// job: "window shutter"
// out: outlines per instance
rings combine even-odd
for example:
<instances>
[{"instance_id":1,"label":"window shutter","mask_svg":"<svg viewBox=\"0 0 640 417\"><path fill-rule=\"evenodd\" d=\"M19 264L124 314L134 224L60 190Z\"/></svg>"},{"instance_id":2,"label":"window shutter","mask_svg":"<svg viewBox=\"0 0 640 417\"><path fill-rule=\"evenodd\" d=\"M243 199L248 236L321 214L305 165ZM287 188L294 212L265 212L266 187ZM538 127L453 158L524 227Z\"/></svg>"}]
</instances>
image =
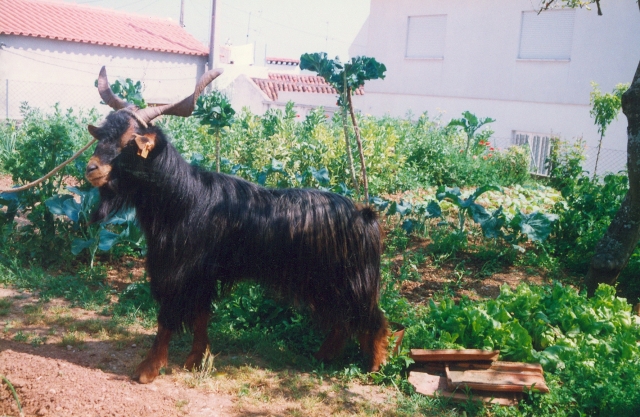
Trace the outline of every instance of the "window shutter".
<instances>
[{"instance_id":1,"label":"window shutter","mask_svg":"<svg viewBox=\"0 0 640 417\"><path fill-rule=\"evenodd\" d=\"M553 10L539 13L532 11L522 12L522 19L520 45L518 58L523 59L551 59L568 60L571 56L575 10Z\"/></svg>"},{"instance_id":2,"label":"window shutter","mask_svg":"<svg viewBox=\"0 0 640 417\"><path fill-rule=\"evenodd\" d=\"M550 154L551 146L550 137L543 134L524 132L514 131L513 134L512 144L520 146L527 146L530 151L530 161L529 172L536 175L547 176L549 175L549 168L546 162Z\"/></svg>"},{"instance_id":3,"label":"window shutter","mask_svg":"<svg viewBox=\"0 0 640 417\"><path fill-rule=\"evenodd\" d=\"M444 53L446 29L446 15L432 15L430 16L409 16L408 21L406 56L408 58L444 58Z\"/></svg>"}]
</instances>

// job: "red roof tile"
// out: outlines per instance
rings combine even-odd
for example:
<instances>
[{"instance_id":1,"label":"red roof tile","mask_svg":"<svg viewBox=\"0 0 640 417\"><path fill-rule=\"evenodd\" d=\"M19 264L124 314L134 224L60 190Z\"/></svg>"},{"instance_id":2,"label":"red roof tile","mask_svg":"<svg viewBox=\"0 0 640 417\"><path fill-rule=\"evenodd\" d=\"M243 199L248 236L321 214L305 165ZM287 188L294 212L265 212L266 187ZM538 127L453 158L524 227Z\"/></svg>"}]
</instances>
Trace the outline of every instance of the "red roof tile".
<instances>
[{"instance_id":1,"label":"red roof tile","mask_svg":"<svg viewBox=\"0 0 640 417\"><path fill-rule=\"evenodd\" d=\"M204 56L208 55L208 48L198 41L178 24L172 20L138 15L69 3L28 0L0 0L0 34L19 35L128 48Z\"/></svg>"},{"instance_id":2,"label":"red roof tile","mask_svg":"<svg viewBox=\"0 0 640 417\"><path fill-rule=\"evenodd\" d=\"M276 101L278 98L278 92L285 91L309 93L328 94L336 95L337 91L325 81L322 77L274 73L268 73L268 79L256 78L251 78L255 83L271 100ZM355 95L363 95L365 90L361 87L354 92Z\"/></svg>"}]
</instances>

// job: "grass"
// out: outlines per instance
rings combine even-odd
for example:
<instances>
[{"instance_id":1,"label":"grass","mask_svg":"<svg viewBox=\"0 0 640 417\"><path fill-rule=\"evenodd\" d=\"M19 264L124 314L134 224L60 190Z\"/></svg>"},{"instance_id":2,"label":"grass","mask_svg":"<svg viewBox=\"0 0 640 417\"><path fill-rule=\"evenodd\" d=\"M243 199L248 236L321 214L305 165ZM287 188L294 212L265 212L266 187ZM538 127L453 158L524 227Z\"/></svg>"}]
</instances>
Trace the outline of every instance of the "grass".
<instances>
[{"instance_id":1,"label":"grass","mask_svg":"<svg viewBox=\"0 0 640 417\"><path fill-rule=\"evenodd\" d=\"M0 298L0 316L5 316L9 315L9 313L13 304L13 301L7 298Z\"/></svg>"}]
</instances>

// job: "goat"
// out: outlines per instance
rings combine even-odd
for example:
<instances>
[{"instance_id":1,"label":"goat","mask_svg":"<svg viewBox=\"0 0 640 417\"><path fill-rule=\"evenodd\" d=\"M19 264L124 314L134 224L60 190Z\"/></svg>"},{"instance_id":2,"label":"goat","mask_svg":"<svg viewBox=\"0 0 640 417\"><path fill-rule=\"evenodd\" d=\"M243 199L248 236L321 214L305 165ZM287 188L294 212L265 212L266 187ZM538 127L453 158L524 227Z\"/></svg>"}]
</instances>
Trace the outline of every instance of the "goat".
<instances>
[{"instance_id":1,"label":"goat","mask_svg":"<svg viewBox=\"0 0 640 417\"><path fill-rule=\"evenodd\" d=\"M387 321L379 306L380 268L382 237L376 214L370 207L357 207L351 200L333 193L310 189L267 189L234 176L202 170L186 162L159 128L151 124L152 119L162 114L190 116L199 93L222 71L211 70L202 76L193 95L179 103L140 110L112 94L103 66L98 81L100 95L114 110L99 127L89 125L88 130L99 142L86 167L86 178L100 190L100 201L92 216L92 221L100 221L123 207L133 207L148 244L146 263L152 294L159 304L158 329L153 345L134 373L134 378L143 383L151 383L168 361L168 345L172 334L184 328L192 330L194 335L192 348L184 366L189 369L199 365L209 344L207 328L211 313L211 303L243 279L250 279L274 290L288 300L308 306L315 323L329 334L314 357L327 361L337 357L349 337L357 336L371 371L377 371L386 358L389 332Z\"/></svg>"}]
</instances>

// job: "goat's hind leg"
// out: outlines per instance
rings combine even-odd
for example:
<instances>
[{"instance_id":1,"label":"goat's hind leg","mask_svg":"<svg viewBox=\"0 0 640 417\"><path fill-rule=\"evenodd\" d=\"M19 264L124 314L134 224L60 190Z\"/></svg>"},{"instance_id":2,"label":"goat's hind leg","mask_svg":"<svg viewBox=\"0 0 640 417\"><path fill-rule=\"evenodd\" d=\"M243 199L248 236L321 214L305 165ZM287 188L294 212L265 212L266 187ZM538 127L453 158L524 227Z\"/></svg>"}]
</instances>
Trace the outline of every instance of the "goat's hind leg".
<instances>
[{"instance_id":1,"label":"goat's hind leg","mask_svg":"<svg viewBox=\"0 0 640 417\"><path fill-rule=\"evenodd\" d=\"M209 312L205 311L197 315L193 325L193 329L194 337L191 351L187 358L184 366L187 370L191 370L201 365L205 353L209 346L209 342L207 330L210 314Z\"/></svg>"},{"instance_id":2,"label":"goat's hind leg","mask_svg":"<svg viewBox=\"0 0 640 417\"><path fill-rule=\"evenodd\" d=\"M152 382L158 375L162 367L167 365L168 361L168 347L172 332L158 323L158 331L151 348L148 352L146 358L138 365L132 379L144 384Z\"/></svg>"},{"instance_id":3,"label":"goat's hind leg","mask_svg":"<svg viewBox=\"0 0 640 417\"><path fill-rule=\"evenodd\" d=\"M382 312L378 309L368 331L358 333L358 340L363 353L368 362L369 372L377 372L386 360L388 353L388 348L390 332L388 323Z\"/></svg>"}]
</instances>

